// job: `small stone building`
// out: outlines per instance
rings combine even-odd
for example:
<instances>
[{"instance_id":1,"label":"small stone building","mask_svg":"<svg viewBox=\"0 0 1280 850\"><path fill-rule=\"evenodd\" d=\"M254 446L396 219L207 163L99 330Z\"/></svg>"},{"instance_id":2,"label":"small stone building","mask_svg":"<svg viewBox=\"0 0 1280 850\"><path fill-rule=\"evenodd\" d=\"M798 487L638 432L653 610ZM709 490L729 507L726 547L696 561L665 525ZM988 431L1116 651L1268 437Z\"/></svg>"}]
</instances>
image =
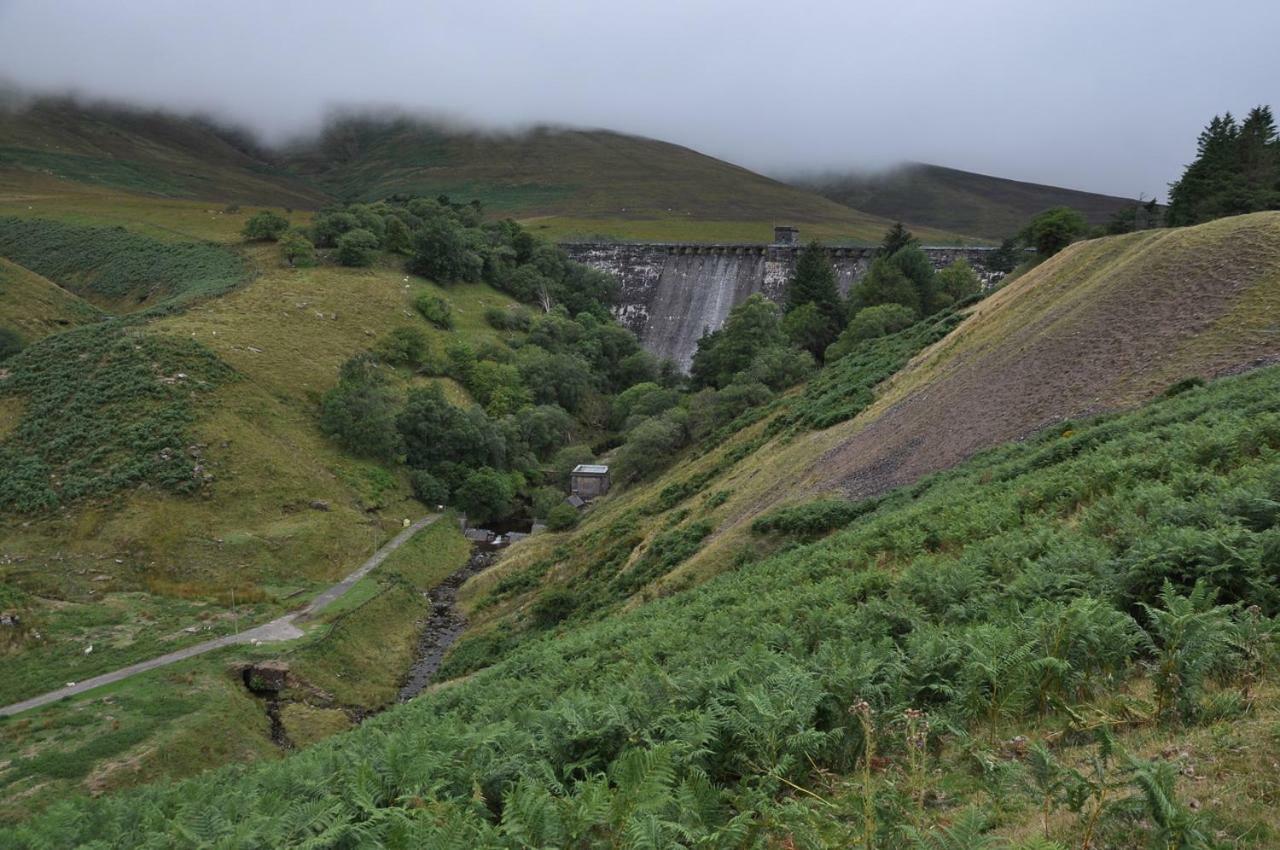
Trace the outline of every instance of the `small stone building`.
<instances>
[{"instance_id":1,"label":"small stone building","mask_svg":"<svg viewBox=\"0 0 1280 850\"><path fill-rule=\"evenodd\" d=\"M799 244L799 228L792 226L774 226L774 245L795 245Z\"/></svg>"},{"instance_id":2,"label":"small stone building","mask_svg":"<svg viewBox=\"0 0 1280 850\"><path fill-rule=\"evenodd\" d=\"M588 501L604 495L608 492L610 484L609 467L605 465L591 464L579 464L572 471L570 477L570 494Z\"/></svg>"}]
</instances>

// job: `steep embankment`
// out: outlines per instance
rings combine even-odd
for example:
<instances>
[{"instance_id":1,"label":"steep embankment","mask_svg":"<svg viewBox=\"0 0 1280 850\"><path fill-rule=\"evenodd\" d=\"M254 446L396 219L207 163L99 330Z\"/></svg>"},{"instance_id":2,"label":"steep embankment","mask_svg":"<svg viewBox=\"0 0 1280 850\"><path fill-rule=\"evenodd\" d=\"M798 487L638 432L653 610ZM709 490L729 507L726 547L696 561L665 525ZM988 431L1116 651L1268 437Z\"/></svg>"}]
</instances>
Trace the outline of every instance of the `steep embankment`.
<instances>
[{"instance_id":1,"label":"steep embankment","mask_svg":"<svg viewBox=\"0 0 1280 850\"><path fill-rule=\"evenodd\" d=\"M854 496L873 495L949 466L981 448L1020 437L1052 423L1143 403L1177 381L1194 376L1207 378L1272 362L1280 355L1280 214L1268 213L1220 220L1193 228L1155 231L1087 242L1070 247L981 304L964 324L893 380L876 406L852 427L856 431L820 458L825 480Z\"/></svg>"},{"instance_id":2,"label":"steep embankment","mask_svg":"<svg viewBox=\"0 0 1280 850\"><path fill-rule=\"evenodd\" d=\"M797 179L792 182L796 185L848 206L874 215L992 239L1006 239L1023 227L1033 215L1057 206L1067 206L1082 212L1091 224L1104 224L1112 214L1134 201L1100 194L1013 180L923 163L909 163L884 172L833 174Z\"/></svg>"}]
</instances>

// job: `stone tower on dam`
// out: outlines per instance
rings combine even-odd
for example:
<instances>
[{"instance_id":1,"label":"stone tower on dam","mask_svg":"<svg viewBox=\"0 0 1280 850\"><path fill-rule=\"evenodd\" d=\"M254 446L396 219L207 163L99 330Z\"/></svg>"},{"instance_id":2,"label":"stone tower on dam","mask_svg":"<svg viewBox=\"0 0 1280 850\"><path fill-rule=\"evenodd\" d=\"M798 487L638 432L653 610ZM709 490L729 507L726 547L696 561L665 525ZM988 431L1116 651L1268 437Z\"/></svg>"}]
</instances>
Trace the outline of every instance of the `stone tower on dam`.
<instances>
[{"instance_id":1,"label":"stone tower on dam","mask_svg":"<svg viewBox=\"0 0 1280 850\"><path fill-rule=\"evenodd\" d=\"M687 372L701 335L722 326L732 308L757 291L779 302L802 249L795 228L775 228L775 242L767 245L659 243L569 243L561 246L572 259L618 277L621 289L615 315L636 334L646 349L660 357L671 359ZM876 248L830 247L825 249L836 275L838 288L845 295L873 260ZM987 270L986 259L992 249L928 247L923 249L938 270L959 258L968 261L988 285L1001 275Z\"/></svg>"}]
</instances>

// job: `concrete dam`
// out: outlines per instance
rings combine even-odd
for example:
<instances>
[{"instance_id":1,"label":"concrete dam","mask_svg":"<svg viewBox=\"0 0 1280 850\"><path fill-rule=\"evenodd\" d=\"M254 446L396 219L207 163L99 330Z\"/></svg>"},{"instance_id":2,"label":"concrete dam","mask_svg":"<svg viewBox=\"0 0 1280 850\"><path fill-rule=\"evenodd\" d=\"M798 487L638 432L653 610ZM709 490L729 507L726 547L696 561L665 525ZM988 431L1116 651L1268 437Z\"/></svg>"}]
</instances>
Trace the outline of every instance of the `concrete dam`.
<instances>
[{"instance_id":1,"label":"concrete dam","mask_svg":"<svg viewBox=\"0 0 1280 850\"><path fill-rule=\"evenodd\" d=\"M701 335L722 327L731 309L757 291L779 302L802 249L794 240L766 245L658 243L573 243L561 245L571 259L616 276L620 283L619 302L615 309L616 318L636 334L645 348L661 358L670 358L687 372ZM841 292L845 295L874 259L875 248L826 247ZM986 260L992 248L925 247L925 252L938 270L958 259L966 259L988 286L1002 276L987 269ZM779 237L787 238L786 228L779 228Z\"/></svg>"}]
</instances>

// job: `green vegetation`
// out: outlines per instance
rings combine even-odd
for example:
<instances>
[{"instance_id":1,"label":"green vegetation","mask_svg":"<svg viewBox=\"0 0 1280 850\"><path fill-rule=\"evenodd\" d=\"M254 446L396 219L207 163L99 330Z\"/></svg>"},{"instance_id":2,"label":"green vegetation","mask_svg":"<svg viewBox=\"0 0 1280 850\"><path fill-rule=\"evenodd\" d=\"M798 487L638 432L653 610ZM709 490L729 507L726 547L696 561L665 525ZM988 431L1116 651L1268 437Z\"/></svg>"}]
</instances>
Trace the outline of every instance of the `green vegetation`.
<instances>
[{"instance_id":1,"label":"green vegetation","mask_svg":"<svg viewBox=\"0 0 1280 850\"><path fill-rule=\"evenodd\" d=\"M0 361L5 360L20 352L24 346L21 337L14 331L8 328L0 327Z\"/></svg>"},{"instance_id":2,"label":"green vegetation","mask_svg":"<svg viewBox=\"0 0 1280 850\"><path fill-rule=\"evenodd\" d=\"M274 242L279 241L289 228L289 223L288 219L270 210L265 210L251 216L245 223L242 234L246 240L255 241L267 241Z\"/></svg>"},{"instance_id":3,"label":"green vegetation","mask_svg":"<svg viewBox=\"0 0 1280 850\"><path fill-rule=\"evenodd\" d=\"M1257 105L1239 124L1229 112L1222 116L1215 116L1198 138L1196 158L1185 170L1181 178L1170 187L1167 223L1171 225L1190 225L1221 217L1263 210L1280 209L1280 139L1270 107Z\"/></svg>"},{"instance_id":4,"label":"green vegetation","mask_svg":"<svg viewBox=\"0 0 1280 850\"><path fill-rule=\"evenodd\" d=\"M0 255L107 309L127 312L144 308L173 309L192 300L225 293L244 280L247 272L241 260L227 249L213 244L189 242L163 242L118 228L73 225L50 220L0 217Z\"/></svg>"},{"instance_id":5,"label":"green vegetation","mask_svg":"<svg viewBox=\"0 0 1280 850\"><path fill-rule=\"evenodd\" d=\"M1047 209L1064 206L1081 211L1091 226L1105 225L1119 210L1133 207L1133 202L1122 198L1007 179L922 163L908 163L880 173L840 175L794 181L800 188L808 189L846 206L892 220L904 220L915 224L997 241L1017 232L1031 217Z\"/></svg>"},{"instance_id":6,"label":"green vegetation","mask_svg":"<svg viewBox=\"0 0 1280 850\"><path fill-rule=\"evenodd\" d=\"M817 358L821 358L828 345L834 340L845 320L845 311L836 287L835 274L821 245L814 240L801 252L795 271L784 292L784 304L789 325L785 328L791 340Z\"/></svg>"},{"instance_id":7,"label":"green vegetation","mask_svg":"<svg viewBox=\"0 0 1280 850\"><path fill-rule=\"evenodd\" d=\"M281 255L290 267L305 267L315 264L315 252L314 245L306 234L296 228L285 233L279 240Z\"/></svg>"},{"instance_id":8,"label":"green vegetation","mask_svg":"<svg viewBox=\"0 0 1280 850\"><path fill-rule=\"evenodd\" d=\"M895 495L820 542L791 549L639 610L573 629L548 606L545 616L562 624L555 639L535 640L495 666L365 724L335 746L321 745L281 763L59 807L5 836L8 843L136 842L141 833L165 834L189 844L225 839L277 845L354 833L390 846L602 844L646 831L662 846L693 840L730 846L787 839L804 846L920 847L915 837L943 824L978 841L1027 822L1048 840L1076 840L1084 830L1119 844L1141 817L1190 845L1219 828L1265 847L1278 828L1265 808L1189 806L1168 770L1105 736L1094 767L1071 764L1079 740L1108 725L1170 730L1209 721L1232 693L1238 717L1263 709L1250 689L1272 670L1278 596L1266 577L1280 478L1280 370L1269 369L1157 402L1143 411L1050 430L1024 443L1008 445ZM703 529L691 528L652 547L645 560L656 569L685 553ZM1022 760L999 743L1019 727L1029 730L1037 757ZM966 807L981 803L986 815L977 822Z\"/></svg>"},{"instance_id":9,"label":"green vegetation","mask_svg":"<svg viewBox=\"0 0 1280 850\"><path fill-rule=\"evenodd\" d=\"M450 333L442 355L413 327L396 328L366 353L344 364L337 384L321 400L321 428L349 451L382 461L405 461L415 493L429 505L452 502L478 523L499 520L515 513L530 514L535 495L558 477L544 467L556 452L581 434L607 441L615 395L659 378L659 367L630 334L608 316L616 284L608 277L567 260L563 252L532 237L513 221L486 223L478 204L454 204L445 199L403 199L388 203L355 205L319 214L311 228L317 243L341 246L352 234L369 233L370 264L390 250L388 238L402 228L401 241L410 246L406 268L436 274L452 286L479 278L543 309L536 319L526 309L487 307L483 312L486 323L505 333L501 340L473 344L472 338ZM396 367L457 380L476 404L453 405L438 382L398 392ZM440 331L450 331L456 323L448 300L422 291L413 300L418 313Z\"/></svg>"},{"instance_id":10,"label":"green vegetation","mask_svg":"<svg viewBox=\"0 0 1280 850\"><path fill-rule=\"evenodd\" d=\"M1069 208L1061 207L1043 212L1034 217L1021 234L1023 240L1037 251L1041 258L1049 257L1060 251L1073 241L1084 236L1088 228L1087 222L1081 214Z\"/></svg>"},{"instance_id":11,"label":"green vegetation","mask_svg":"<svg viewBox=\"0 0 1280 850\"><path fill-rule=\"evenodd\" d=\"M0 445L0 509L23 512L39 511L87 497L104 495L145 482L176 492L188 493L203 487L207 475L189 451L195 400L231 378L233 373L208 350L194 341L135 332L115 320L56 335L33 345L6 362L6 375L0 382L0 397L17 396L26 401L16 429Z\"/></svg>"},{"instance_id":12,"label":"green vegetation","mask_svg":"<svg viewBox=\"0 0 1280 850\"><path fill-rule=\"evenodd\" d=\"M452 329L453 325L452 311L447 301L439 297L423 294L415 302L415 307L421 315L439 329L446 330Z\"/></svg>"},{"instance_id":13,"label":"green vegetation","mask_svg":"<svg viewBox=\"0 0 1280 850\"><path fill-rule=\"evenodd\" d=\"M803 393L777 421L777 427L793 425L809 428L825 428L853 417L872 403L876 386L902 368L915 354L943 338L961 322L963 315L955 310L945 310L928 319L916 322L895 333L859 341L848 339L843 335L828 354L828 366L807 383Z\"/></svg>"},{"instance_id":14,"label":"green vegetation","mask_svg":"<svg viewBox=\"0 0 1280 850\"><path fill-rule=\"evenodd\" d=\"M345 201L369 201L398 196L473 198L500 215L518 216L533 231L550 238L591 237L757 242L768 241L772 221L794 221L815 237L866 243L875 239L888 222L713 158L664 142L605 131L538 128L519 134L472 133L405 118L350 115L331 122L316 138L283 153L289 168ZM955 242L964 238L938 229L927 229L930 242ZM453 276L423 272L437 280Z\"/></svg>"}]
</instances>

